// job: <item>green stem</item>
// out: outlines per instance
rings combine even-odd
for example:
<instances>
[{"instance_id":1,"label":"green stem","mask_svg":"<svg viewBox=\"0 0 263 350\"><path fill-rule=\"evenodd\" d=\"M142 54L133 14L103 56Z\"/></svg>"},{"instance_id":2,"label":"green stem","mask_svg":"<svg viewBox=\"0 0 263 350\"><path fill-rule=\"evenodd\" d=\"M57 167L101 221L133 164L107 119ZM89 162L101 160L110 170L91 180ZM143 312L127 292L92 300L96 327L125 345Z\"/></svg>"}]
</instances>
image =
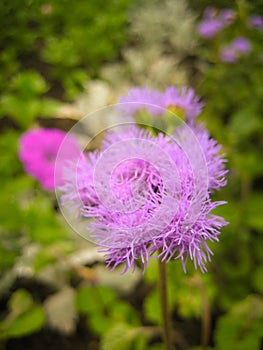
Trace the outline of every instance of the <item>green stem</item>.
<instances>
[{"instance_id":1,"label":"green stem","mask_svg":"<svg viewBox=\"0 0 263 350\"><path fill-rule=\"evenodd\" d=\"M211 323L211 318L209 302L205 287L203 283L201 283L202 302L203 306L202 317L202 349L205 350L207 349L207 346L209 342L210 333Z\"/></svg>"},{"instance_id":2,"label":"green stem","mask_svg":"<svg viewBox=\"0 0 263 350\"><path fill-rule=\"evenodd\" d=\"M162 320L163 336L166 350L173 350L174 348L172 342L172 338L171 323L168 306L167 287L167 277L166 266L166 262L162 262L159 258L158 260L159 268L159 287L160 299L162 315Z\"/></svg>"}]
</instances>

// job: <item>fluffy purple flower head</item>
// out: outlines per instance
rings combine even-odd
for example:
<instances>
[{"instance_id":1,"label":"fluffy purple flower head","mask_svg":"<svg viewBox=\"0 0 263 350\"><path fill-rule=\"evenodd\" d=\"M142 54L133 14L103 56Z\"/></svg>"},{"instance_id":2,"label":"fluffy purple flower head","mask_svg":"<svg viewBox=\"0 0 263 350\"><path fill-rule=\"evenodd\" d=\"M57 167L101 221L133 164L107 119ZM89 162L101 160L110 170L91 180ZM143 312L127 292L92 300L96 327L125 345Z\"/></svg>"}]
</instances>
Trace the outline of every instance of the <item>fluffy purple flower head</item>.
<instances>
[{"instance_id":1,"label":"fluffy purple flower head","mask_svg":"<svg viewBox=\"0 0 263 350\"><path fill-rule=\"evenodd\" d=\"M67 133L57 129L51 129L39 128L41 129L30 130L21 136L19 148L19 157L23 164L26 172L34 178L38 180L43 188L49 191L53 191L55 188L55 181L54 177L55 173L55 164L57 168L57 180L58 184L62 184L63 171L63 167L66 163L67 160L72 160L79 154L80 150L76 140L72 138L68 138L66 143L64 146L64 157L58 163L56 160L59 149Z\"/></svg>"},{"instance_id":2,"label":"fluffy purple flower head","mask_svg":"<svg viewBox=\"0 0 263 350\"><path fill-rule=\"evenodd\" d=\"M228 172L225 168L226 161L223 156L221 152L222 146L215 141L210 135L208 131L201 125L191 127L197 139L204 154L207 167L208 183L208 190L211 194L214 190L218 190L223 187L227 184L225 176L226 176Z\"/></svg>"},{"instance_id":3,"label":"fluffy purple flower head","mask_svg":"<svg viewBox=\"0 0 263 350\"><path fill-rule=\"evenodd\" d=\"M253 15L249 17L247 21L247 26L251 28L255 28L260 31L263 31L263 18L261 16L257 15Z\"/></svg>"},{"instance_id":4,"label":"fluffy purple flower head","mask_svg":"<svg viewBox=\"0 0 263 350\"><path fill-rule=\"evenodd\" d=\"M81 153L78 159L75 159L70 162L67 167L64 168L63 183L63 192L65 193L62 197L62 202L67 203L71 205L73 209L79 208L83 206L96 207L98 203L98 197L94 188L93 181L93 170L98 158L98 152L89 152L88 155Z\"/></svg>"},{"instance_id":5,"label":"fluffy purple flower head","mask_svg":"<svg viewBox=\"0 0 263 350\"><path fill-rule=\"evenodd\" d=\"M204 128L181 126L170 138L162 133L155 136L137 126L126 125L114 130L108 130L100 151L83 156L65 172L65 182L61 188L63 205L77 207L80 215L90 219L86 232L92 232L92 237L106 256L108 266L114 268L123 262L126 266L125 270L134 267L138 260L146 268L149 257L158 252L160 258L167 262L173 258L181 258L184 267L188 257L205 272L205 262L209 260L212 253L206 242L217 241L221 227L226 224L223 219L212 214L211 210L223 203L211 202L210 193L225 185L224 159L219 154L220 147L210 137Z\"/></svg>"},{"instance_id":6,"label":"fluffy purple flower head","mask_svg":"<svg viewBox=\"0 0 263 350\"><path fill-rule=\"evenodd\" d=\"M185 118L189 121L193 121L194 118L201 113L203 105L198 96L196 96L194 90L191 88L182 87L181 89L169 85L163 93L156 90L150 90L147 88L134 88L129 91L126 96L121 97L119 101L123 104L119 105L119 109L129 115L133 115L140 110L147 110L152 115L163 115L166 110L170 111L183 118Z\"/></svg>"}]
</instances>

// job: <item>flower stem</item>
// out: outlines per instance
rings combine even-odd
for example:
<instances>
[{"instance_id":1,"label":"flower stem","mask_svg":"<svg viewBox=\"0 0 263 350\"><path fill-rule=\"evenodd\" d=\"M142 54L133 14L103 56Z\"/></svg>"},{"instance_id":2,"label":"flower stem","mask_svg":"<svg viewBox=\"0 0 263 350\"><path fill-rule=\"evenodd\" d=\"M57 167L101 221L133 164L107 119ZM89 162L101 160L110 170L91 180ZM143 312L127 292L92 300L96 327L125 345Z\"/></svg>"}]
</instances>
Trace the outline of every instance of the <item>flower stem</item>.
<instances>
[{"instance_id":1,"label":"flower stem","mask_svg":"<svg viewBox=\"0 0 263 350\"><path fill-rule=\"evenodd\" d=\"M209 342L210 333L211 323L211 318L209 302L208 297L206 291L205 285L202 282L200 286L201 287L202 299L203 308L202 315L202 349L205 350L207 349L207 346Z\"/></svg>"},{"instance_id":2,"label":"flower stem","mask_svg":"<svg viewBox=\"0 0 263 350\"><path fill-rule=\"evenodd\" d=\"M174 348L172 342L171 320L170 319L168 304L167 289L167 277L166 266L166 262L162 262L159 258L158 260L159 268L159 290L161 307L162 315L162 320L163 336L166 350L173 350Z\"/></svg>"}]
</instances>

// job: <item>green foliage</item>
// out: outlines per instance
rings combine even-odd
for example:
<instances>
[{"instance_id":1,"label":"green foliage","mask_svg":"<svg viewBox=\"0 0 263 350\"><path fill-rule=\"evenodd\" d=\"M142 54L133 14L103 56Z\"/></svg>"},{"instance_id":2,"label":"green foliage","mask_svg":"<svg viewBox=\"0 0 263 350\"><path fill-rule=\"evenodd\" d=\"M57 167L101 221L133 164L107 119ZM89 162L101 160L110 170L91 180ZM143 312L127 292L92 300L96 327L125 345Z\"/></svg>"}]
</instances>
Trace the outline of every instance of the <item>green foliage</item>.
<instances>
[{"instance_id":1,"label":"green foliage","mask_svg":"<svg viewBox=\"0 0 263 350\"><path fill-rule=\"evenodd\" d=\"M167 265L168 273L168 296L171 310L176 310L182 318L201 317L204 298L208 299L211 304L214 300L217 292L212 277L209 275L201 275L200 273L196 273L189 265L188 273L184 274L182 270L181 263L178 261L172 261ZM148 295L144 303L144 312L147 320L157 325L161 323L160 297L157 288L154 288ZM146 280L156 285L156 280L158 280L158 266L156 260L150 260L149 265L146 271L145 276Z\"/></svg>"},{"instance_id":2,"label":"green foliage","mask_svg":"<svg viewBox=\"0 0 263 350\"><path fill-rule=\"evenodd\" d=\"M262 234L263 230L263 222L262 211L261 209L263 205L263 194L260 190L260 192L254 193L249 197L247 201L246 212L246 224L250 226L251 228L261 232Z\"/></svg>"},{"instance_id":3,"label":"green foliage","mask_svg":"<svg viewBox=\"0 0 263 350\"><path fill-rule=\"evenodd\" d=\"M134 349L139 350L146 350L147 348L146 337L142 334L140 329L132 327L128 324L116 323L103 337L101 347L102 350L130 350Z\"/></svg>"},{"instance_id":4,"label":"green foliage","mask_svg":"<svg viewBox=\"0 0 263 350\"><path fill-rule=\"evenodd\" d=\"M108 288L100 286L95 287L82 287L77 290L76 297L76 307L78 311L88 316L87 320L90 328L96 333L101 335L108 331L111 327L114 322L121 323L127 323L136 326L140 324L137 313L128 303L119 300L114 292Z\"/></svg>"},{"instance_id":5,"label":"green foliage","mask_svg":"<svg viewBox=\"0 0 263 350\"><path fill-rule=\"evenodd\" d=\"M97 75L99 68L104 61L111 60L118 56L120 47L125 43L127 23L127 12L132 0L108 1L90 1L80 0L73 4L67 0L54 0L50 2L43 1L17 0L12 1L4 0L0 6L0 20L4 29L0 34L1 46L6 48L0 60L2 66L0 82L0 90L6 90L6 82L11 80L16 73L26 71L29 66L40 72L46 77L51 87L56 89L58 84L64 88L66 98L72 98L81 90L89 75ZM4 103L13 108L15 101L5 98ZM26 107L33 109L32 114L37 113L38 107L31 104ZM34 83L37 84L37 78Z\"/></svg>"},{"instance_id":6,"label":"green foliage","mask_svg":"<svg viewBox=\"0 0 263 350\"><path fill-rule=\"evenodd\" d=\"M101 336L101 349L114 350L130 350L134 349L138 350L142 350L146 349L148 333L140 325L139 317L136 312L129 303L123 301L118 298L117 294L108 288L100 286L94 287L81 287L77 290L76 297L76 307L79 312L87 316L87 324L92 331Z\"/></svg>"},{"instance_id":7,"label":"green foliage","mask_svg":"<svg viewBox=\"0 0 263 350\"><path fill-rule=\"evenodd\" d=\"M32 299L31 295L27 292L22 289L16 291L12 296L10 300L8 305L9 311L8 315L0 323L0 339L5 339L11 337L20 337L37 331L42 328L45 323L45 315L43 310L40 306L36 305Z\"/></svg>"},{"instance_id":8,"label":"green foliage","mask_svg":"<svg viewBox=\"0 0 263 350\"><path fill-rule=\"evenodd\" d=\"M28 128L35 119L40 116L45 117L54 115L57 109L60 104L53 99L47 98L39 98L43 93L47 91L48 87L42 76L36 72L32 71L27 71L18 74L11 80L10 90L1 97L0 101L1 107L0 112L0 116L7 116L15 120L22 129Z\"/></svg>"},{"instance_id":9,"label":"green foliage","mask_svg":"<svg viewBox=\"0 0 263 350\"><path fill-rule=\"evenodd\" d=\"M243 350L251 349L252 350L259 350L263 334L263 302L261 298L252 295L248 297L234 306L229 313L221 317L218 323L215 339L216 341L216 349L221 350L221 349L228 350L232 349Z\"/></svg>"},{"instance_id":10,"label":"green foliage","mask_svg":"<svg viewBox=\"0 0 263 350\"><path fill-rule=\"evenodd\" d=\"M144 312L148 320L156 324L160 324L161 322L161 317L160 302L159 295L156 289L154 289L148 296L145 301L144 304Z\"/></svg>"},{"instance_id":11,"label":"green foliage","mask_svg":"<svg viewBox=\"0 0 263 350\"><path fill-rule=\"evenodd\" d=\"M58 258L70 253L74 247L74 243L70 237L68 230L61 226L60 220L58 216L54 211L53 205L54 197L41 191L38 187L35 181L23 172L21 163L19 162L17 154L18 150L18 140L20 133L13 131L5 131L0 138L0 145L2 152L0 166L0 177L2 188L0 195L0 200L3 204L0 213L0 252L1 256L0 271L0 291L8 289L9 285L4 282L6 277L11 283L15 275L12 271L18 260L22 259L28 248L33 245L36 249L34 254L30 259L30 265L35 274L47 267L57 263ZM14 276L11 279L7 276Z\"/></svg>"},{"instance_id":12,"label":"green foliage","mask_svg":"<svg viewBox=\"0 0 263 350\"><path fill-rule=\"evenodd\" d=\"M262 291L263 280L260 281L261 272L259 268L262 264L263 258L262 250L258 248L262 243L262 214L263 198L261 182L263 176L262 157L263 145L262 141L263 127L262 117L263 99L262 81L263 77L263 68L260 58L263 33L255 29L248 28L246 24L247 18L254 12L249 12L250 6L244 1L239 1L237 11L237 17L233 24L223 30L212 39L204 41L199 53L201 59L204 59L207 65L200 87L200 92L205 98L206 106L202 117L206 122L214 137L223 144L223 152L227 154L229 171L227 189L220 192L215 198L228 200L228 205L218 208L215 212L225 217L231 224L224 228L220 246L215 247L215 265L214 276L217 283L218 303L224 310L231 310L237 301L242 300L256 289L258 292ZM219 55L219 49L238 36L244 36L250 40L252 48L251 53L232 64L221 62Z\"/></svg>"},{"instance_id":13,"label":"green foliage","mask_svg":"<svg viewBox=\"0 0 263 350\"><path fill-rule=\"evenodd\" d=\"M26 263L31 272L37 275L46 269L56 265L59 259L66 257L76 247L67 229L61 225L61 221L54 209L55 197L42 191L35 181L25 174L18 157L18 147L21 131L27 130L41 117L54 117L61 104L61 99L72 99L82 90L90 75L97 76L102 63L118 57L120 48L125 43L127 23L127 13L131 0L123 0L111 2L80 0L73 4L69 0L38 1L24 0L4 1L0 5L0 20L3 28L0 32L0 43L4 50L0 57L0 120L2 124L0 136L0 177L2 188L0 195L1 208L0 215L0 252L1 256L0 271L0 293L7 291L16 277L16 266ZM42 312L37 305L15 317L10 324L5 322L3 326L5 338L13 337L31 333L39 329L41 325ZM119 305L124 308L118 311L125 313L125 305ZM28 250L33 252L28 258ZM94 329L96 323L94 318Z\"/></svg>"}]
</instances>

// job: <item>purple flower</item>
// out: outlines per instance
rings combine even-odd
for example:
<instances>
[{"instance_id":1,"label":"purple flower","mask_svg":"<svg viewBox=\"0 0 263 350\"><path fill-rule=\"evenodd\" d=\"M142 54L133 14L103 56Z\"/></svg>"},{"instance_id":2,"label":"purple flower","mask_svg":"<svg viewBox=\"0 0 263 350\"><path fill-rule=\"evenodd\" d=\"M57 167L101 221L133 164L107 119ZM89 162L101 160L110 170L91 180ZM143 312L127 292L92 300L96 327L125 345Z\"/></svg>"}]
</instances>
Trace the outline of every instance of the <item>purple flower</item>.
<instances>
[{"instance_id":1,"label":"purple flower","mask_svg":"<svg viewBox=\"0 0 263 350\"><path fill-rule=\"evenodd\" d=\"M66 161L75 158L79 154L80 150L76 141L72 137L67 139L64 148L63 157L57 161L57 157L59 149L66 135L63 131L56 129L49 129L41 128L26 132L20 139L19 152L19 157L23 164L26 172L33 177L38 180L43 188L49 191L53 191L55 188L55 163L57 170L57 180L58 184L62 184L62 171Z\"/></svg>"},{"instance_id":2,"label":"purple flower","mask_svg":"<svg viewBox=\"0 0 263 350\"><path fill-rule=\"evenodd\" d=\"M223 22L221 20L216 18L211 18L213 19L206 19L199 23L197 30L200 35L205 38L211 38L215 36L224 26Z\"/></svg>"},{"instance_id":3,"label":"purple flower","mask_svg":"<svg viewBox=\"0 0 263 350\"><path fill-rule=\"evenodd\" d=\"M107 265L113 268L123 263L126 265L125 270L134 267L139 260L145 269L150 256L161 250L159 258L168 261L173 258L181 258L184 268L187 258L193 259L195 267L199 266L205 272L205 262L209 260L212 253L208 245L208 241L217 241L220 230L226 223L222 218L211 214L212 209L224 203L211 201L211 191L218 189L226 184L225 178L224 159L219 154L220 148L204 128L180 126L170 138L161 133L155 136L143 129L128 124L106 133L100 152L90 153L87 157L81 156L79 161L72 164L65 173L64 183L60 188L64 205L78 207L80 215L89 219L87 230L100 248L106 255Z\"/></svg>"},{"instance_id":4,"label":"purple flower","mask_svg":"<svg viewBox=\"0 0 263 350\"><path fill-rule=\"evenodd\" d=\"M249 54L251 50L251 44L249 40L243 37L237 37L228 45L221 48L220 51L220 57L223 62L230 63L235 63L241 56Z\"/></svg>"},{"instance_id":5,"label":"purple flower","mask_svg":"<svg viewBox=\"0 0 263 350\"><path fill-rule=\"evenodd\" d=\"M236 52L232 47L225 47L221 48L219 53L220 57L220 58L223 62L230 63L235 63L237 61L237 57Z\"/></svg>"},{"instance_id":6,"label":"purple flower","mask_svg":"<svg viewBox=\"0 0 263 350\"><path fill-rule=\"evenodd\" d=\"M212 7L208 6L210 7L207 7L204 11L203 17L206 19L209 19L217 17L218 13L218 10L216 8Z\"/></svg>"},{"instance_id":7,"label":"purple flower","mask_svg":"<svg viewBox=\"0 0 263 350\"><path fill-rule=\"evenodd\" d=\"M203 37L209 39L213 37L224 28L232 24L236 16L236 12L234 10L226 8L219 11L218 10L214 8L208 7L204 12L204 19L200 22L198 27L197 29L199 34Z\"/></svg>"},{"instance_id":8,"label":"purple flower","mask_svg":"<svg viewBox=\"0 0 263 350\"><path fill-rule=\"evenodd\" d=\"M243 37L238 37L234 39L231 44L232 48L238 53L246 54L250 53L251 49L251 44L249 40Z\"/></svg>"},{"instance_id":9,"label":"purple flower","mask_svg":"<svg viewBox=\"0 0 263 350\"><path fill-rule=\"evenodd\" d=\"M195 269L198 265L202 271L206 271L205 262L210 261L212 253L207 244L208 241L218 241L218 237L220 230L226 223L222 218L211 214L211 211L220 205L225 204L222 202L211 202L210 193L226 185L225 176L227 172L224 166L225 160L219 153L221 146L216 143L210 136L208 132L201 126L195 127L192 130L199 144L200 148L193 146L193 140L187 128L181 126L177 132L176 140L180 140L178 149L173 145L170 149L170 154L179 169L181 188L179 207L172 221L160 235L155 238L155 245L162 249L161 258L168 261L176 256L181 259L185 271L185 264L188 257L194 261ZM203 188L204 184L203 178L207 178L207 187ZM206 169L202 162L202 156L205 156ZM193 175L193 169L200 169Z\"/></svg>"},{"instance_id":10,"label":"purple flower","mask_svg":"<svg viewBox=\"0 0 263 350\"><path fill-rule=\"evenodd\" d=\"M145 110L152 115L156 115L160 114L160 108L157 107L161 104L159 102L160 98L160 94L158 91L150 89L146 87L140 88L141 87L136 87L129 90L128 94L120 98L119 101L122 104L119 109L124 112L132 115L140 110Z\"/></svg>"},{"instance_id":11,"label":"purple flower","mask_svg":"<svg viewBox=\"0 0 263 350\"><path fill-rule=\"evenodd\" d=\"M63 203L73 207L74 209L79 208L83 206L96 207L98 202L98 198L93 184L93 170L98 158L98 152L89 152L87 157L84 153L80 154L78 158L73 160L69 163L68 162L68 167L64 167L63 172L63 178L64 180L62 186L63 190L65 193L61 198Z\"/></svg>"},{"instance_id":12,"label":"purple flower","mask_svg":"<svg viewBox=\"0 0 263 350\"><path fill-rule=\"evenodd\" d=\"M165 109L167 109L174 112L180 116L185 116L191 120L201 113L203 105L198 96L196 96L194 90L191 88L187 89L185 86L181 90L173 86L169 86L161 96L161 106Z\"/></svg>"},{"instance_id":13,"label":"purple flower","mask_svg":"<svg viewBox=\"0 0 263 350\"><path fill-rule=\"evenodd\" d=\"M227 8L225 8L220 11L220 15L219 16L223 23L227 26L233 23L233 22L236 17L236 12L234 10Z\"/></svg>"},{"instance_id":14,"label":"purple flower","mask_svg":"<svg viewBox=\"0 0 263 350\"><path fill-rule=\"evenodd\" d=\"M121 106L120 104L119 109L127 114L133 115L140 110L146 110L153 115L163 115L167 109L181 117L186 118L192 121L195 117L201 113L203 104L195 94L194 89L184 87L180 89L173 86L170 86L162 93L158 91L145 88L134 88L129 91L127 95L120 98Z\"/></svg>"},{"instance_id":15,"label":"purple flower","mask_svg":"<svg viewBox=\"0 0 263 350\"><path fill-rule=\"evenodd\" d=\"M228 172L225 168L225 164L226 160L223 157L221 153L221 145L216 142L213 138L211 138L208 132L202 125L198 125L193 127L192 128L197 139L201 147L204 154L208 172L208 190L211 192L218 190L226 185L226 181L225 177Z\"/></svg>"},{"instance_id":16,"label":"purple flower","mask_svg":"<svg viewBox=\"0 0 263 350\"><path fill-rule=\"evenodd\" d=\"M262 31L263 29L263 18L261 16L257 15L253 15L248 18L247 23L248 27L250 27L258 29L260 31Z\"/></svg>"}]
</instances>

